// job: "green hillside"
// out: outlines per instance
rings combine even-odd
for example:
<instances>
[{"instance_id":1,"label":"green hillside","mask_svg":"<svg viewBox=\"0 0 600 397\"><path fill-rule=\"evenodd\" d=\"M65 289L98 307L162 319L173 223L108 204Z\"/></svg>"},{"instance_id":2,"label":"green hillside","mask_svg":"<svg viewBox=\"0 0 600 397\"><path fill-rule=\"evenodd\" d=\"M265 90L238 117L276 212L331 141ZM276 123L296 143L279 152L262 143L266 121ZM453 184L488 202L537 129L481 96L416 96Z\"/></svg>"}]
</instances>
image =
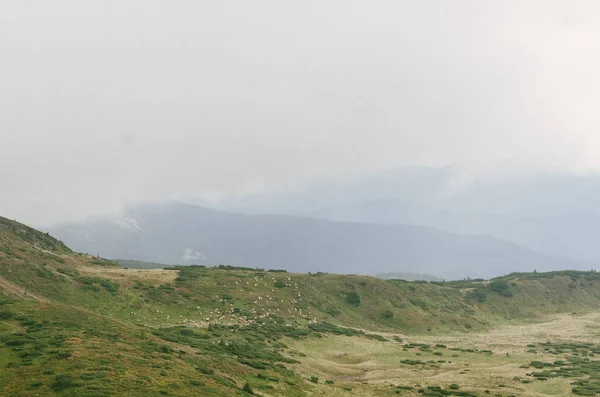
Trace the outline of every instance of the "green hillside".
<instances>
[{"instance_id":1,"label":"green hillside","mask_svg":"<svg viewBox=\"0 0 600 397\"><path fill-rule=\"evenodd\" d=\"M488 346L477 338L489 331L533 327L556 316L588 316L600 310L600 275L594 272L517 273L491 281L469 280L454 282L411 282L350 275L292 274L283 271L227 267L208 268L197 266L156 269L122 269L114 262L73 252L56 239L15 222L0 217L0 395L21 396L138 396L223 396L256 394L266 396L350 395L446 395L458 392L441 375L453 373L466 384L458 395L485 395L494 385L494 395L545 395L536 382L521 382L520 375L507 375L502 387L472 376L463 368L472 364L472 371L498 365L498 361L525 377L527 369L519 367L550 353L536 346L549 340L520 340L494 349L506 349L506 357L487 354ZM568 376L556 376L547 391L570 390ZM571 377L585 376L585 372L569 372ZM334 347L341 352L322 356ZM572 354L573 350L563 349L560 354ZM584 354L593 354L594 344ZM441 342L447 338L453 346Z\"/></svg>"}]
</instances>

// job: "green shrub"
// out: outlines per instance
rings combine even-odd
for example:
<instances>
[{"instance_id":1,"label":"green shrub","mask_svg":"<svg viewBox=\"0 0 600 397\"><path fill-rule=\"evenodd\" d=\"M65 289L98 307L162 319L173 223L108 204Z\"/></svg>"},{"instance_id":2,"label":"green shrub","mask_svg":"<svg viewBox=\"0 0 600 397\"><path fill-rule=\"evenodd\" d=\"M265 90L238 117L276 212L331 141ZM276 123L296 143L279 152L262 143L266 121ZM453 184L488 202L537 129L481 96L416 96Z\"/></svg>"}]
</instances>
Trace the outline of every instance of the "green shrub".
<instances>
[{"instance_id":1,"label":"green shrub","mask_svg":"<svg viewBox=\"0 0 600 397\"><path fill-rule=\"evenodd\" d=\"M78 386L80 385L74 382L73 381L72 375L68 374L60 374L55 376L53 383L51 385L51 389L54 391L60 391L73 387Z\"/></svg>"},{"instance_id":2,"label":"green shrub","mask_svg":"<svg viewBox=\"0 0 600 397\"><path fill-rule=\"evenodd\" d=\"M57 353L56 357L60 359L63 359L71 357L72 353L69 351L61 351Z\"/></svg>"},{"instance_id":3,"label":"green shrub","mask_svg":"<svg viewBox=\"0 0 600 397\"><path fill-rule=\"evenodd\" d=\"M417 298L410 298L408 299L411 304L420 308L424 310L428 310L429 309L429 305L424 300Z\"/></svg>"},{"instance_id":4,"label":"green shrub","mask_svg":"<svg viewBox=\"0 0 600 397\"><path fill-rule=\"evenodd\" d=\"M258 361L243 359L239 360L240 363L256 369L263 370L264 370L268 368L268 364Z\"/></svg>"},{"instance_id":5,"label":"green shrub","mask_svg":"<svg viewBox=\"0 0 600 397\"><path fill-rule=\"evenodd\" d=\"M329 307L325 309L325 312L333 317L335 317L341 314L342 313L338 308L334 307Z\"/></svg>"},{"instance_id":6,"label":"green shrub","mask_svg":"<svg viewBox=\"0 0 600 397\"><path fill-rule=\"evenodd\" d=\"M118 291L119 285L115 282L111 280L95 277L79 276L75 278L84 284L84 288L89 290L96 291L96 292L100 290L99 286L103 288L107 291L114 295Z\"/></svg>"},{"instance_id":7,"label":"green shrub","mask_svg":"<svg viewBox=\"0 0 600 397\"><path fill-rule=\"evenodd\" d=\"M43 385L44 384L40 381L35 381L31 383L30 383L28 387L29 390L32 390L37 389Z\"/></svg>"},{"instance_id":8,"label":"green shrub","mask_svg":"<svg viewBox=\"0 0 600 397\"><path fill-rule=\"evenodd\" d=\"M330 333L340 335L351 336L364 335L363 331L350 328L342 327L334 325L329 323L323 322L324 323L309 324L308 327L311 331L315 332L324 333Z\"/></svg>"},{"instance_id":9,"label":"green shrub","mask_svg":"<svg viewBox=\"0 0 600 397\"><path fill-rule=\"evenodd\" d=\"M57 270L59 273L74 277L79 275L79 273L76 269L68 268L58 268Z\"/></svg>"},{"instance_id":10,"label":"green shrub","mask_svg":"<svg viewBox=\"0 0 600 397\"><path fill-rule=\"evenodd\" d=\"M260 271L264 271L264 269L260 268L254 268L237 266L227 265L219 265L215 267L220 270L239 271L239 270L246 271L254 271L258 270Z\"/></svg>"},{"instance_id":11,"label":"green shrub","mask_svg":"<svg viewBox=\"0 0 600 397\"><path fill-rule=\"evenodd\" d=\"M242 390L247 393L253 395L254 393L254 392L250 385L246 382L243 387Z\"/></svg>"},{"instance_id":12,"label":"green shrub","mask_svg":"<svg viewBox=\"0 0 600 397\"><path fill-rule=\"evenodd\" d=\"M487 288L491 291L495 292L503 296L509 297L513 296L512 292L508 289L510 288L509 284L506 280L500 279L499 280L495 280L490 282L487 286Z\"/></svg>"},{"instance_id":13,"label":"green shrub","mask_svg":"<svg viewBox=\"0 0 600 397\"><path fill-rule=\"evenodd\" d=\"M482 303L485 301L486 297L486 291L482 289L478 288L468 292L466 296L469 299L474 300L477 302Z\"/></svg>"},{"instance_id":14,"label":"green shrub","mask_svg":"<svg viewBox=\"0 0 600 397\"><path fill-rule=\"evenodd\" d=\"M376 340L384 342L385 342L389 341L384 337L382 335L376 334L365 334L365 337Z\"/></svg>"},{"instance_id":15,"label":"green shrub","mask_svg":"<svg viewBox=\"0 0 600 397\"><path fill-rule=\"evenodd\" d=\"M360 296L357 292L353 291L347 293L345 298L346 302L347 303L354 306L360 306L361 301L361 297Z\"/></svg>"},{"instance_id":16,"label":"green shrub","mask_svg":"<svg viewBox=\"0 0 600 397\"><path fill-rule=\"evenodd\" d=\"M214 369L206 366L197 366L196 369L199 372L206 375L210 375L214 374Z\"/></svg>"}]
</instances>

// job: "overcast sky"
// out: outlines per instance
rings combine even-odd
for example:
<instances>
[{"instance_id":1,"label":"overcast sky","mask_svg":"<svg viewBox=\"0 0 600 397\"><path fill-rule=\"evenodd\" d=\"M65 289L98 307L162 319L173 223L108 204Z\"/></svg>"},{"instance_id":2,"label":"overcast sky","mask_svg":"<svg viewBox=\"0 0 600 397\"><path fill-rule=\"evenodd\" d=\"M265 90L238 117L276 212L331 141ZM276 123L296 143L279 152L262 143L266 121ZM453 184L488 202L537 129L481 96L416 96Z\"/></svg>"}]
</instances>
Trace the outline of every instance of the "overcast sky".
<instances>
[{"instance_id":1,"label":"overcast sky","mask_svg":"<svg viewBox=\"0 0 600 397\"><path fill-rule=\"evenodd\" d=\"M577 170L600 168L600 3L596 1L481 1L367 0L241 1L183 0L25 1L0 1L0 214L39 226L116 209L124 203L189 196L213 197L290 187L318 177L346 176L410 164L437 165L519 159L545 166L562 166Z\"/></svg>"}]
</instances>

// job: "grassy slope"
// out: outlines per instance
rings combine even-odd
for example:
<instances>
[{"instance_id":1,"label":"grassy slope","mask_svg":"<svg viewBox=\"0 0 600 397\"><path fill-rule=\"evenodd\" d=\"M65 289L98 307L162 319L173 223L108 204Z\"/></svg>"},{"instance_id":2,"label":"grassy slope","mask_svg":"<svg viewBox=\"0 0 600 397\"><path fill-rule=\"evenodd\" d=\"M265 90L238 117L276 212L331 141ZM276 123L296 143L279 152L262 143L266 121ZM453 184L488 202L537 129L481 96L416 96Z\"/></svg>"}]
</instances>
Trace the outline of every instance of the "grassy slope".
<instances>
[{"instance_id":1,"label":"grassy slope","mask_svg":"<svg viewBox=\"0 0 600 397\"><path fill-rule=\"evenodd\" d=\"M111 395L127 391L128 395L245 395L240 389L247 381L263 395L290 395L346 393L349 386L356 392L368 388L368 396L388 391L336 378L335 386L307 381L310 370L303 362L311 362L312 357L305 358L295 347L305 346L308 352L324 337L343 343L350 338L370 343L380 343L364 336L332 336L349 332L337 327L318 328L324 322L365 329L426 337L451 333L471 333L501 324L541 320L544 315L577 311L593 311L600 307L600 282L596 273L520 274L508 276L501 282L470 281L447 283L420 283L355 276L293 274L246 269L188 267L172 270L148 270L120 269L112 262L75 253L51 237L0 217L0 368L0 390L7 390L10 395Z\"/></svg>"}]
</instances>

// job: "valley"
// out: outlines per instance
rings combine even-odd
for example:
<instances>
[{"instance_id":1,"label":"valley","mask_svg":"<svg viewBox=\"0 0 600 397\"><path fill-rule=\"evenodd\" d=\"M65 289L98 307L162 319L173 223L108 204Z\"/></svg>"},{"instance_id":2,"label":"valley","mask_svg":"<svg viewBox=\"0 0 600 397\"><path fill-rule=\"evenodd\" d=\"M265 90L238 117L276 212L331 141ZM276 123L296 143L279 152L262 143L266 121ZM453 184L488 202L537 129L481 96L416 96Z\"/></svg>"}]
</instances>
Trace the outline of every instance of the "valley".
<instances>
[{"instance_id":1,"label":"valley","mask_svg":"<svg viewBox=\"0 0 600 397\"><path fill-rule=\"evenodd\" d=\"M506 396L594 395L600 389L595 356L600 353L600 276L595 272L516 273L495 279L436 282L385 280L364 276L319 273L307 274L228 266L179 266L163 269L125 269L110 261L74 252L50 236L1 217L0 228L0 352L0 396L109 396L113 395L148 396L217 396L246 395L279 396L358 396L415 395Z\"/></svg>"}]
</instances>

